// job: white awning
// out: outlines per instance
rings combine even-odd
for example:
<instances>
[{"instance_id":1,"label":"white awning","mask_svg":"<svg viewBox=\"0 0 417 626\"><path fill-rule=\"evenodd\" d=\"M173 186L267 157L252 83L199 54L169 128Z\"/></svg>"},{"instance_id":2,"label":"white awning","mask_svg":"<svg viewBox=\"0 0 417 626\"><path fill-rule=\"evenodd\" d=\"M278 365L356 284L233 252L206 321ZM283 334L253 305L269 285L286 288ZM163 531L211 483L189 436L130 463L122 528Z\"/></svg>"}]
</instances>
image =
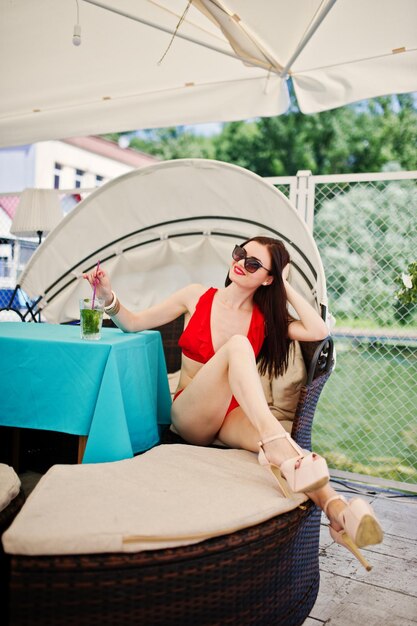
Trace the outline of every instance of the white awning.
<instances>
[{"instance_id":1,"label":"white awning","mask_svg":"<svg viewBox=\"0 0 417 626\"><path fill-rule=\"evenodd\" d=\"M289 105L286 77L291 75L300 108L305 113L317 112L369 97L417 90L417 1L408 0L193 0L177 30L177 26L189 0L79 0L79 17L76 0L0 0L0 147L60 138L174 125L246 119L256 116L271 116L283 113ZM81 28L81 44L77 48L72 42L74 27L78 22Z\"/></svg>"}]
</instances>

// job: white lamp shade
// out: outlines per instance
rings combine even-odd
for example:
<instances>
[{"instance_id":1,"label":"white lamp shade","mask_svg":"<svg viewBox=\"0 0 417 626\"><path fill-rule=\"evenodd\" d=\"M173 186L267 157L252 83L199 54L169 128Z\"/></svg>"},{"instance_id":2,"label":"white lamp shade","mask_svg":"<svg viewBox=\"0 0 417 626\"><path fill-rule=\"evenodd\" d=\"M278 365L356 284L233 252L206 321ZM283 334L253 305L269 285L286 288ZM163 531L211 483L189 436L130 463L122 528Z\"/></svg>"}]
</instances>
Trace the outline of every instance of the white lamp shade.
<instances>
[{"instance_id":1,"label":"white lamp shade","mask_svg":"<svg viewBox=\"0 0 417 626\"><path fill-rule=\"evenodd\" d=\"M25 189L22 194L13 219L10 230L12 234L24 237L33 237L40 233L48 233L59 223L63 216L63 212L60 204L57 190L53 189Z\"/></svg>"}]
</instances>

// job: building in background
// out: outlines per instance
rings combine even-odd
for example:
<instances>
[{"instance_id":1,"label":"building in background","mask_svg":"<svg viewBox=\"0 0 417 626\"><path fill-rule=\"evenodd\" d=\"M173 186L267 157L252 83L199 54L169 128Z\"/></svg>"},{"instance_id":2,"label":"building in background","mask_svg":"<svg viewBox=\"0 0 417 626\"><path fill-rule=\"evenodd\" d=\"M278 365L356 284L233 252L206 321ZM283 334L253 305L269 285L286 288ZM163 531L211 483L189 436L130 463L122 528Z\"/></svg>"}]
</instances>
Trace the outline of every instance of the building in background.
<instances>
[{"instance_id":1,"label":"building in background","mask_svg":"<svg viewBox=\"0 0 417 626\"><path fill-rule=\"evenodd\" d=\"M158 160L154 157L128 148L122 148L117 143L95 136L41 142L31 145L20 146L0 149L0 193L22 192L26 187L67 189L96 187L118 176L137 168L152 164Z\"/></svg>"},{"instance_id":2,"label":"building in background","mask_svg":"<svg viewBox=\"0 0 417 626\"><path fill-rule=\"evenodd\" d=\"M123 148L116 143L97 136L81 137L41 142L34 144L0 149L0 307L6 306L9 302L19 275L37 246L37 240L17 239L9 232L21 192L26 188L53 188L65 191L60 199L64 215L68 213L82 198L84 194L121 175L138 168L149 165L158 161L156 157L127 148Z\"/></svg>"}]
</instances>

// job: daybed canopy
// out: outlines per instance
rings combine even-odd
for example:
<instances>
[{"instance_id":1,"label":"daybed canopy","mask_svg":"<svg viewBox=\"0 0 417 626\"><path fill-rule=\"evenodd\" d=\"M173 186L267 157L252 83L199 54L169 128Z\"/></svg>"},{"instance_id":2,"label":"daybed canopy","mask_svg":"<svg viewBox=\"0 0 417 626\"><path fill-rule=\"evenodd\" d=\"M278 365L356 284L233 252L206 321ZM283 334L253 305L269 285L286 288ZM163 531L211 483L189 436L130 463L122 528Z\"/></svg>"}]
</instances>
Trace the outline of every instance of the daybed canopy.
<instances>
[{"instance_id":1,"label":"daybed canopy","mask_svg":"<svg viewBox=\"0 0 417 626\"><path fill-rule=\"evenodd\" d=\"M39 304L47 321L61 323L79 318L78 299L90 294L89 284L81 277L83 272L91 269L99 260L111 275L113 287L125 305L135 309L146 307L190 282L196 282L219 287L223 286L234 244L256 235L263 234L283 239L292 257L291 281L320 312L326 310L326 287L320 256L311 234L298 213L282 193L258 176L242 168L221 162L201 159L184 159L159 163L131 172L113 180L95 191L62 220L37 250L27 265L20 279L20 287L32 298L42 297Z\"/></svg>"}]
</instances>

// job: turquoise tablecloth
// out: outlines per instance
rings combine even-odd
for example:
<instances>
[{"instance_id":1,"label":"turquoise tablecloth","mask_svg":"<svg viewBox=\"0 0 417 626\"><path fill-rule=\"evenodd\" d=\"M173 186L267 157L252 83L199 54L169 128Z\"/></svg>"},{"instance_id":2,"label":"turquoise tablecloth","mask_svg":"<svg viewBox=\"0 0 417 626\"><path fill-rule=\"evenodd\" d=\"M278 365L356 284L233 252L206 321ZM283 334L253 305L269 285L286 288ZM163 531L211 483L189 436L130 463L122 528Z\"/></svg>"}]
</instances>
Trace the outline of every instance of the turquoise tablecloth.
<instances>
[{"instance_id":1,"label":"turquoise tablecloth","mask_svg":"<svg viewBox=\"0 0 417 626\"><path fill-rule=\"evenodd\" d=\"M88 436L83 462L107 462L131 457L136 453L150 448L158 442L158 423L169 423L171 402L160 334L154 331L127 334L117 329L103 328L101 340L92 342L81 340L79 326L5 322L0 324L0 425L49 430Z\"/></svg>"}]
</instances>

